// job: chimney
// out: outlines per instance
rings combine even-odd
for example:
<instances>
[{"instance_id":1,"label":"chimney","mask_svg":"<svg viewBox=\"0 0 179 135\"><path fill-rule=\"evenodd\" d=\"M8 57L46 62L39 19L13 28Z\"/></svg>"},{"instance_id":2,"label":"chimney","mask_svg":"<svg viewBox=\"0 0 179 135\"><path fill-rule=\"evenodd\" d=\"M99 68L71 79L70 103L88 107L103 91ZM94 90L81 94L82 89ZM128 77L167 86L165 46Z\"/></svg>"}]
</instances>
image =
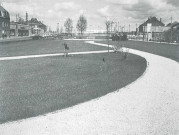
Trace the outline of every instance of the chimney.
<instances>
[{"instance_id":1,"label":"chimney","mask_svg":"<svg viewBox=\"0 0 179 135\"><path fill-rule=\"evenodd\" d=\"M26 24L28 21L28 14L26 10Z\"/></svg>"},{"instance_id":2,"label":"chimney","mask_svg":"<svg viewBox=\"0 0 179 135\"><path fill-rule=\"evenodd\" d=\"M162 22L162 18L160 18L160 22Z\"/></svg>"},{"instance_id":3,"label":"chimney","mask_svg":"<svg viewBox=\"0 0 179 135\"><path fill-rule=\"evenodd\" d=\"M16 15L16 23L17 21L17 13Z\"/></svg>"}]
</instances>

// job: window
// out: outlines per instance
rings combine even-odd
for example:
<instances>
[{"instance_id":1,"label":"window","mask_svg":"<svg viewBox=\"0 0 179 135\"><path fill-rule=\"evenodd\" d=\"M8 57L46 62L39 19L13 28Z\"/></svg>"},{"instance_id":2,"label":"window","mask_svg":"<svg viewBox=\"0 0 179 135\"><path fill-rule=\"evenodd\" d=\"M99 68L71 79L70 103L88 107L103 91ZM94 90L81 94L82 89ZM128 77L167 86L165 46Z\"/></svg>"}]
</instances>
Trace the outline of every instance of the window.
<instances>
[{"instance_id":1,"label":"window","mask_svg":"<svg viewBox=\"0 0 179 135\"><path fill-rule=\"evenodd\" d=\"M1 11L0 12L0 16L2 16Z\"/></svg>"},{"instance_id":2,"label":"window","mask_svg":"<svg viewBox=\"0 0 179 135\"><path fill-rule=\"evenodd\" d=\"M1 16L4 17L4 13L5 12L1 11Z\"/></svg>"},{"instance_id":3,"label":"window","mask_svg":"<svg viewBox=\"0 0 179 135\"><path fill-rule=\"evenodd\" d=\"M9 19L9 13L7 11L7 16Z\"/></svg>"}]
</instances>

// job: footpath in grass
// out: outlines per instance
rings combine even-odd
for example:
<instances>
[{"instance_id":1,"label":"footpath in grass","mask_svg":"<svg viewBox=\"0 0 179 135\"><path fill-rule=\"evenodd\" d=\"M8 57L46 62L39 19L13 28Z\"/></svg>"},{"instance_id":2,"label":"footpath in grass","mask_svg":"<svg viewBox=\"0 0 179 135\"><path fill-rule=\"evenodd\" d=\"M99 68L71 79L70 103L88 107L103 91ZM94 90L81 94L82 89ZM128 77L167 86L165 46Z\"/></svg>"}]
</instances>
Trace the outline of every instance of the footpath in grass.
<instances>
[{"instance_id":1,"label":"footpath in grass","mask_svg":"<svg viewBox=\"0 0 179 135\"><path fill-rule=\"evenodd\" d=\"M98 98L125 86L131 83L141 76L144 72L146 68L146 60L138 56L130 54L126 60L118 53L106 53L102 54L96 54L76 55L68 57L59 56L53 57L42 58L34 59L29 59L9 61L0 61L0 119L0 123L22 119L36 116L73 106L77 104L85 102L93 99Z\"/></svg>"},{"instance_id":2,"label":"footpath in grass","mask_svg":"<svg viewBox=\"0 0 179 135\"><path fill-rule=\"evenodd\" d=\"M112 45L122 46L125 47L138 50L151 53L154 54L166 57L174 60L178 62L179 62L179 47L178 45L174 45L162 43L145 42L139 41L119 41L121 42L110 41L109 44ZM98 41L99 43L103 43L107 44L107 41Z\"/></svg>"}]
</instances>

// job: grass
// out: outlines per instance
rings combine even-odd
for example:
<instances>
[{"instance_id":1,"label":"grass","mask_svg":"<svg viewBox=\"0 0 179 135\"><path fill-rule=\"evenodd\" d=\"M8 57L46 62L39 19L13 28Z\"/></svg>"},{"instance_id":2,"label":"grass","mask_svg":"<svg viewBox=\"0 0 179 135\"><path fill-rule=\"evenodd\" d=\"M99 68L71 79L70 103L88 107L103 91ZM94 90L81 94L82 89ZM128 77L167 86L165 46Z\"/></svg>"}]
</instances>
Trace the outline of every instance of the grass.
<instances>
[{"instance_id":1,"label":"grass","mask_svg":"<svg viewBox=\"0 0 179 135\"><path fill-rule=\"evenodd\" d=\"M30 41L14 42L9 42L1 44L0 42L0 57L20 56L29 55L47 54L55 53L59 53L64 52L64 48L63 43L66 42L70 49L69 52L73 52L90 51L95 51L99 50L106 49L105 47L96 46L88 44L84 43L86 42L77 41L73 41L55 40L28 40Z\"/></svg>"},{"instance_id":2,"label":"grass","mask_svg":"<svg viewBox=\"0 0 179 135\"><path fill-rule=\"evenodd\" d=\"M9 61L0 61L0 123L22 119L36 116L40 115L57 110L63 109L81 103L97 98L98 98L125 86L136 80L136 79L142 75L146 68L146 63L145 59L135 55L130 54L125 61L120 53L112 53L108 54L106 53L104 54L97 54L79 55L75 55L71 57L65 57L59 56L34 59L28 59ZM89 45L85 45L84 43L80 43L85 46L80 50L85 50L96 49L95 46ZM44 51L48 51L50 48L46 47L49 45L44 44ZM104 57L105 62L102 61Z\"/></svg>"},{"instance_id":3,"label":"grass","mask_svg":"<svg viewBox=\"0 0 179 135\"><path fill-rule=\"evenodd\" d=\"M125 47L134 49L143 51L158 55L166 57L176 61L179 62L179 46L177 45L173 45L161 43L160 44L158 43L149 42L135 41L120 41L118 45L118 42L110 41L109 44L114 45L121 46L121 45ZM107 44L107 41L100 41L100 43L104 43Z\"/></svg>"}]
</instances>

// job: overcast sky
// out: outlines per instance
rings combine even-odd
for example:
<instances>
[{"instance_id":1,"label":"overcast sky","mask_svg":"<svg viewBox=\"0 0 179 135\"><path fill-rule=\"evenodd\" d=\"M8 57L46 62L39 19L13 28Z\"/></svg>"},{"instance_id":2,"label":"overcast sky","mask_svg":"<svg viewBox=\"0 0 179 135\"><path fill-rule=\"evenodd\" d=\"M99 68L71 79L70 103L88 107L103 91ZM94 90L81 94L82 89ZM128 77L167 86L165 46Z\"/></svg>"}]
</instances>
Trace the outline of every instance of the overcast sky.
<instances>
[{"instance_id":1,"label":"overcast sky","mask_svg":"<svg viewBox=\"0 0 179 135\"><path fill-rule=\"evenodd\" d=\"M33 17L37 18L38 20L43 21L46 25L51 26L53 30L56 30L58 22L60 26L64 24L65 19L69 17L72 18L75 28L78 17L82 14L86 16L88 23L88 29L105 29L104 24L106 18L118 22L122 26L126 25L126 31L129 27L129 23L131 25L131 29L135 29L137 23L138 25L144 22L150 16L155 16L158 18L162 18L162 21L166 24L170 22L171 15L173 17L173 21L179 21L179 0L4 0L0 0L1 2L3 1L3 7L7 9L11 16L11 20L15 20L15 16L18 12L19 15L25 19L25 14L27 10L29 15L29 19Z\"/></svg>"}]
</instances>

